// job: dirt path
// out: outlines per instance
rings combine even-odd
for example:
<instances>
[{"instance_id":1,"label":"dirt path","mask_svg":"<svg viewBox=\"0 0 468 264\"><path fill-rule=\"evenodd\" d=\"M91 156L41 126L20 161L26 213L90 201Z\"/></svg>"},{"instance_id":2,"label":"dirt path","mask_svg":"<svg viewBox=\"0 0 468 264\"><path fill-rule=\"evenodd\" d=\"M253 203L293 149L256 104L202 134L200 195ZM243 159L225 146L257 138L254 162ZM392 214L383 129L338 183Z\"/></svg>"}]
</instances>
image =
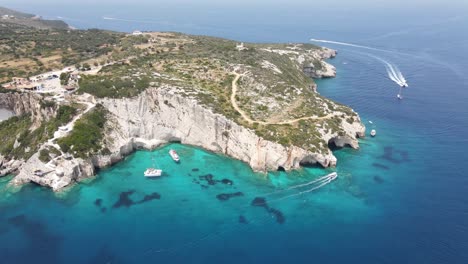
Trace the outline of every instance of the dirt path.
<instances>
[{"instance_id":1,"label":"dirt path","mask_svg":"<svg viewBox=\"0 0 468 264\"><path fill-rule=\"evenodd\" d=\"M289 120L278 122L273 122L271 121L269 122L252 120L238 105L236 101L236 96L238 88L237 82L245 73L244 74L240 74L236 72L232 72L235 76L235 77L232 82L232 91L230 100L233 107L242 117L242 118L250 124L255 123L261 124L264 125L279 125L292 124L298 122L302 120L322 120L329 119L338 115L334 113L322 117L312 116L305 117Z\"/></svg>"}]
</instances>

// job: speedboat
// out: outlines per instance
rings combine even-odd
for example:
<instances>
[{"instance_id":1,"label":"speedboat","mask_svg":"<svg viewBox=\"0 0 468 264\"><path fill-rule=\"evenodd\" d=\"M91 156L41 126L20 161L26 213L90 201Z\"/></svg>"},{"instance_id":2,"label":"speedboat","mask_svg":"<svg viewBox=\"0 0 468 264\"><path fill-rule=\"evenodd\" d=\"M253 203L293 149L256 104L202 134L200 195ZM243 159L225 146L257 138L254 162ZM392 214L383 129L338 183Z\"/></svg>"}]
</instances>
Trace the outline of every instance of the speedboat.
<instances>
[{"instance_id":1,"label":"speedboat","mask_svg":"<svg viewBox=\"0 0 468 264\"><path fill-rule=\"evenodd\" d=\"M175 150L173 149L172 148L169 152L169 153L171 157L175 162L179 162L180 160L179 156Z\"/></svg>"},{"instance_id":2,"label":"speedboat","mask_svg":"<svg viewBox=\"0 0 468 264\"><path fill-rule=\"evenodd\" d=\"M374 129L372 129L370 133L371 136L374 137L376 136L376 130Z\"/></svg>"}]
</instances>

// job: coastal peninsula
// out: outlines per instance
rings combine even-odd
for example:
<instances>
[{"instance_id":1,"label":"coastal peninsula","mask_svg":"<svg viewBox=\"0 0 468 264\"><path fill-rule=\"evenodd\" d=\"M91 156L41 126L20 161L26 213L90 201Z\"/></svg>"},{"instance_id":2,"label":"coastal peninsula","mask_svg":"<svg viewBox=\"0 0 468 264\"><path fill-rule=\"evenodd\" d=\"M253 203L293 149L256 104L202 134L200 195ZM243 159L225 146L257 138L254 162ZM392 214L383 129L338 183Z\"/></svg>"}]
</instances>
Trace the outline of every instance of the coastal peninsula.
<instances>
[{"instance_id":1,"label":"coastal peninsula","mask_svg":"<svg viewBox=\"0 0 468 264\"><path fill-rule=\"evenodd\" d=\"M244 43L218 38L169 32L134 32L130 34L100 30L76 30L60 27L39 28L7 18L0 20L0 34L6 37L0 41L2 67L0 73L0 80L3 84L0 95L0 108L11 110L16 116L0 123L0 137L4 143L0 148L0 175L16 174L10 184L20 185L31 181L58 191L95 173L96 169L112 165L138 149L153 149L170 141L196 146L246 162L254 171L291 170L307 165L336 166L337 160L330 147L359 147L357 139L366 133L358 115L351 109L321 96L317 93L314 78L330 78L336 75L335 68L324 60L336 57L336 51L309 44L266 44Z\"/></svg>"}]
</instances>

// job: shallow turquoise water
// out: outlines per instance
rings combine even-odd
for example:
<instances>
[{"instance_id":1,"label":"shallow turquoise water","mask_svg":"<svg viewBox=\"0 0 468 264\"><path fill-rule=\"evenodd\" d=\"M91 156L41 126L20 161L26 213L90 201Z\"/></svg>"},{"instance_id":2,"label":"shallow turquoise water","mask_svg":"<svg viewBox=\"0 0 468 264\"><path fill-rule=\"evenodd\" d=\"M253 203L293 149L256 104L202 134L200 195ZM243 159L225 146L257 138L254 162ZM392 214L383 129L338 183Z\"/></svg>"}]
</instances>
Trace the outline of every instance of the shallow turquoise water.
<instances>
[{"instance_id":1,"label":"shallow turquoise water","mask_svg":"<svg viewBox=\"0 0 468 264\"><path fill-rule=\"evenodd\" d=\"M358 236L361 228L369 224L374 224L384 217L380 203L372 192L391 192L393 183L401 181L390 173L364 170L376 162L376 156L382 153L383 135L378 142L374 139L368 139L362 142L363 150L342 150L337 153L341 163L336 169L339 174L339 179L314 192L297 196L298 192L308 188L286 190L286 188L311 181L332 171L314 168L307 168L289 173L277 172L266 175L255 173L244 163L188 146L172 144L153 151L138 151L114 167L101 171L94 180L71 188L67 193L56 196L47 190L31 185L12 195L5 186L6 180L2 183L2 205L6 214L2 214L2 241L17 241L1 251L12 259L28 261L29 256L21 256L22 252L40 253L45 260L59 262L72 258L72 263L84 263L97 256L106 260L115 259L119 262L129 262L151 260L176 260L202 263L212 258L226 262L235 262L237 257L266 262L272 255L257 253L273 251L276 243L279 251L285 244L284 237L309 236L321 239L291 240L297 250L303 247L312 247L316 250L328 251L327 243L335 243L343 236ZM157 165L164 169L164 177L155 179L148 179L142 176L144 170L151 165L151 156L156 158ZM269 207L279 210L284 217L284 222L278 221L277 217L261 207L250 205L254 197L265 197ZM170 148L176 149L183 160L180 164L174 163L167 153ZM226 201L220 201L215 197L220 194L241 192L242 196L234 197ZM116 205L123 192L134 191L123 206ZM199 177L210 173L217 182L213 186ZM138 203L146 196L155 193L159 194L159 199ZM42 250L36 246L42 240L49 241ZM380 166L394 167L383 158ZM231 180L232 185L222 183L223 178ZM391 193L392 199L399 200L398 194ZM260 246L268 241L275 241L272 245ZM353 226L348 231L338 227ZM244 217L246 224L239 221L240 216ZM83 248L92 242L92 248Z\"/></svg>"}]
</instances>

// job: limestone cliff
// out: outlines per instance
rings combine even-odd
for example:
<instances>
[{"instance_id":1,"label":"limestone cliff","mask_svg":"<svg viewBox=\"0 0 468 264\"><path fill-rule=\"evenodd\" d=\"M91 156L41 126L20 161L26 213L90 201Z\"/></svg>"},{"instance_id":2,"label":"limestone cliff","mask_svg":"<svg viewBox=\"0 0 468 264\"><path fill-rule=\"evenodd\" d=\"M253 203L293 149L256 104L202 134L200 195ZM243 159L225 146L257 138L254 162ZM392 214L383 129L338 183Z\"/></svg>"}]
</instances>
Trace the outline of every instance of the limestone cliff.
<instances>
[{"instance_id":1,"label":"limestone cliff","mask_svg":"<svg viewBox=\"0 0 468 264\"><path fill-rule=\"evenodd\" d=\"M295 146L287 147L277 143L265 140L258 136L251 130L239 125L219 114L215 114L210 110L200 105L196 100L176 94L173 89L167 87L158 89L149 89L136 98L126 99L104 99L100 101L112 114L112 118L108 124L111 128L106 141L106 146L115 154L110 157L95 158L94 163L99 167L109 165L138 148L153 148L161 144L175 141L196 146L241 160L249 164L254 170L261 171L275 170L281 167L287 170L296 169L302 164L313 164L318 163L325 167L336 165L336 159L329 149L324 153L314 153ZM342 136L330 133L322 134L326 141L334 141L337 146L343 146L348 145L358 149L357 137L364 135L364 126L357 120L351 124L345 124L347 134Z\"/></svg>"}]
</instances>

